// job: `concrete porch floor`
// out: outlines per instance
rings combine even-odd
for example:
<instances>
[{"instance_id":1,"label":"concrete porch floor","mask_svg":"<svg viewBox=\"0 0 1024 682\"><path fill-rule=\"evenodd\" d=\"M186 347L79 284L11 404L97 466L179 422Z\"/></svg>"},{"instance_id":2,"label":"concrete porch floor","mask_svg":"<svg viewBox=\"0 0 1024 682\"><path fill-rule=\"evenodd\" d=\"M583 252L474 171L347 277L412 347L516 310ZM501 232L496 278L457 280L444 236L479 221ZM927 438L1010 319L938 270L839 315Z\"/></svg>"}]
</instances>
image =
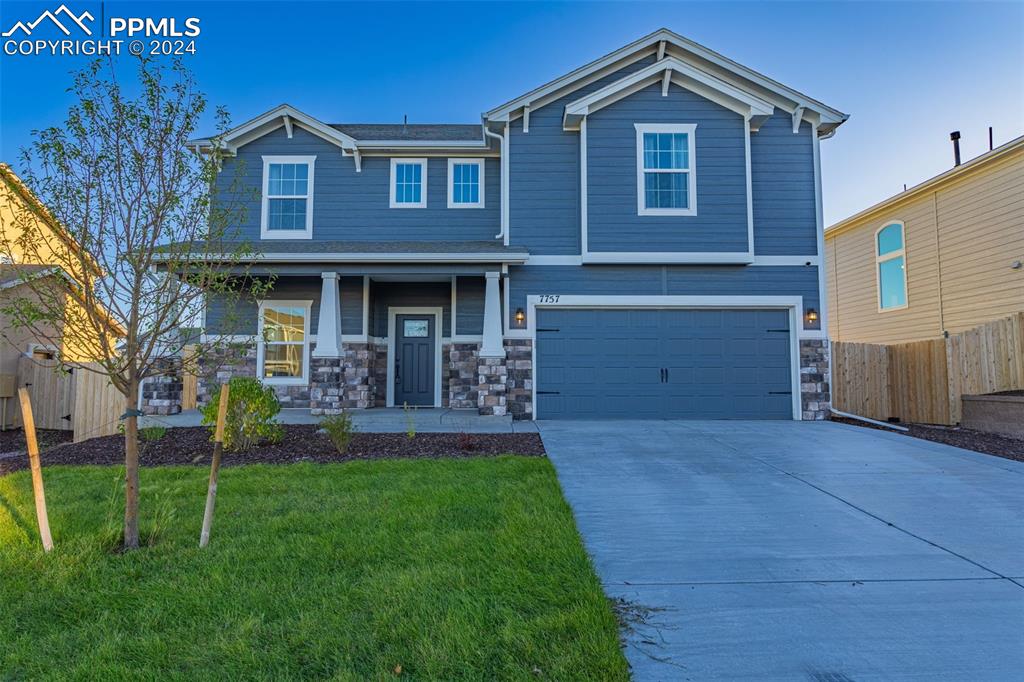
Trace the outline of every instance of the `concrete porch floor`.
<instances>
[{"instance_id":1,"label":"concrete porch floor","mask_svg":"<svg viewBox=\"0 0 1024 682\"><path fill-rule=\"evenodd\" d=\"M407 431L410 417L417 432L511 433L520 432L537 432L534 421L513 421L512 416L482 416L471 410L454 410L443 408L425 408L411 409L407 412L401 408L374 408L349 411L358 430L363 432L396 433ZM188 410L175 415L141 417L140 427L159 425L171 427L200 426L201 416L198 410ZM311 415L307 408L281 409L277 420L284 424L317 424L323 417Z\"/></svg>"}]
</instances>

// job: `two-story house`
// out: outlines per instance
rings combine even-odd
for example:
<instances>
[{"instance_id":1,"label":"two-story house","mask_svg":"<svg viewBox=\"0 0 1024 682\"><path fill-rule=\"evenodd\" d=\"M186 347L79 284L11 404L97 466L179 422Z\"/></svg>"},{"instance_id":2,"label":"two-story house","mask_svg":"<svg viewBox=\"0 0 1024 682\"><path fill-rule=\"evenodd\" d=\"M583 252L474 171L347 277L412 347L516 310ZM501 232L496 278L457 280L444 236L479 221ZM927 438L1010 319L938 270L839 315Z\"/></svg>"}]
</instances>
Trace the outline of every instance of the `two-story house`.
<instances>
[{"instance_id":1,"label":"two-story house","mask_svg":"<svg viewBox=\"0 0 1024 682\"><path fill-rule=\"evenodd\" d=\"M408 405L465 408L523 418L823 418L828 408L828 359L824 289L819 141L832 135L848 116L668 30L660 30L485 113L479 125L327 124L284 104L234 129L222 140L231 154L220 173L224 185L239 180L257 196L239 235L257 247L250 275L276 277L272 293L243 310L245 323L225 329L223 305L208 300L206 334L242 342L241 356L220 372L252 374L276 388L286 407L308 407L318 414L343 408Z\"/></svg>"}]
</instances>

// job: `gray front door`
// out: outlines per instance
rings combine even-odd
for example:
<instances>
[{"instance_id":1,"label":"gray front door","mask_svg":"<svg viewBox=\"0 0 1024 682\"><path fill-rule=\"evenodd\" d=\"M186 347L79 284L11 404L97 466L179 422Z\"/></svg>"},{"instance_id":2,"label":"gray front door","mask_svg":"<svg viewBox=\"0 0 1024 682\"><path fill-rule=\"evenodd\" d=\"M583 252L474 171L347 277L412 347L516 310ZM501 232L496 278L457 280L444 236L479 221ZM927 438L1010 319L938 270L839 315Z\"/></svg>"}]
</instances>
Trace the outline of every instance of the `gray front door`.
<instances>
[{"instance_id":1,"label":"gray front door","mask_svg":"<svg viewBox=\"0 0 1024 682\"><path fill-rule=\"evenodd\" d=\"M435 395L435 315L396 315L394 374L394 406L433 406Z\"/></svg>"},{"instance_id":2,"label":"gray front door","mask_svg":"<svg viewBox=\"0 0 1024 682\"><path fill-rule=\"evenodd\" d=\"M540 419L593 418L792 419L792 410L789 312L780 310L540 309L537 318L536 370L538 413Z\"/></svg>"}]
</instances>

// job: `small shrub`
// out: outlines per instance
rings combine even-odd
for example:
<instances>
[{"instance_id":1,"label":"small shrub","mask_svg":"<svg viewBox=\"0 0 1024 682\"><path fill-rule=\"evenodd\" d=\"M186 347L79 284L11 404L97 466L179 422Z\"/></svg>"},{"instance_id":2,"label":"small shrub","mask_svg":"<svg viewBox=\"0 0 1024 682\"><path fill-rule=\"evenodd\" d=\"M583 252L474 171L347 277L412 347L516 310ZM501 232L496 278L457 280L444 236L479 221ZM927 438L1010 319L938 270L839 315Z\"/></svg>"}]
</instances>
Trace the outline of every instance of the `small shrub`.
<instances>
[{"instance_id":1,"label":"small shrub","mask_svg":"<svg viewBox=\"0 0 1024 682\"><path fill-rule=\"evenodd\" d=\"M154 442L159 440L165 436L167 431L167 427L158 425L141 428L139 432L141 439L148 442Z\"/></svg>"},{"instance_id":2,"label":"small shrub","mask_svg":"<svg viewBox=\"0 0 1024 682\"><path fill-rule=\"evenodd\" d=\"M342 413L325 417L320 421L320 425L339 453L343 455L347 452L349 448L356 431L356 428L352 420L351 416L343 411Z\"/></svg>"},{"instance_id":3,"label":"small shrub","mask_svg":"<svg viewBox=\"0 0 1024 682\"><path fill-rule=\"evenodd\" d=\"M281 409L280 404L272 388L264 385L254 378L248 377L235 377L229 380L229 397L224 436L224 450L245 451L263 442L279 442L283 437L283 428L275 419ZM215 391L211 400L202 410L202 424L209 426L212 437L215 432L219 399L219 391Z\"/></svg>"},{"instance_id":4,"label":"small shrub","mask_svg":"<svg viewBox=\"0 0 1024 682\"><path fill-rule=\"evenodd\" d=\"M410 407L406 401L403 405L403 410L405 415L406 425L406 434L408 439L413 440L416 434L415 414L416 406Z\"/></svg>"}]
</instances>

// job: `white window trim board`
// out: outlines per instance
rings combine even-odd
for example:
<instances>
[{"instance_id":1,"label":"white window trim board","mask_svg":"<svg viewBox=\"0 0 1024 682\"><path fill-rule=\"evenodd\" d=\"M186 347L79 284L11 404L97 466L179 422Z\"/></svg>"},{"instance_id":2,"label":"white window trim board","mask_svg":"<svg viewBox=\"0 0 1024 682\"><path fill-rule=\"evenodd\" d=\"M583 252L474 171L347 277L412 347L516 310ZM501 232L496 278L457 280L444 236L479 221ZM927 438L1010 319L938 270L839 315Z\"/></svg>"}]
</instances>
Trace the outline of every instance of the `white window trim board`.
<instances>
[{"instance_id":1,"label":"white window trim board","mask_svg":"<svg viewBox=\"0 0 1024 682\"><path fill-rule=\"evenodd\" d=\"M435 336L434 407L442 407L441 369L442 359L443 307L388 307L388 314L386 403L386 407L395 407L394 400L395 391L394 382L394 369L396 338L396 316L408 314L415 315L433 315L435 319Z\"/></svg>"},{"instance_id":2,"label":"white window trim board","mask_svg":"<svg viewBox=\"0 0 1024 682\"><path fill-rule=\"evenodd\" d=\"M402 157L400 158L392 157L390 161L389 202L389 207L406 209L423 208L427 208L427 192L428 184L427 180L428 168L428 159L425 157ZM400 203L396 201L396 168L398 164L405 165L419 164L421 167L421 179L420 183L421 191L421 201L413 203L409 202Z\"/></svg>"},{"instance_id":3,"label":"white window trim board","mask_svg":"<svg viewBox=\"0 0 1024 682\"><path fill-rule=\"evenodd\" d=\"M315 340L310 333L310 325L312 300L266 299L258 300L257 368L257 378L266 385L297 386L304 386L309 384L310 360L310 345ZM301 377L291 378L286 377L268 378L264 376L265 347L264 328L264 310L267 305L297 306L304 308L303 372Z\"/></svg>"},{"instance_id":4,"label":"white window trim board","mask_svg":"<svg viewBox=\"0 0 1024 682\"><path fill-rule=\"evenodd\" d=\"M476 158L449 158L447 166L447 207L451 209L464 209L485 208L485 171L486 169L484 159ZM456 203L454 200L454 169L455 165L477 165L479 174L479 201L472 203Z\"/></svg>"},{"instance_id":5,"label":"white window trim board","mask_svg":"<svg viewBox=\"0 0 1024 682\"><path fill-rule=\"evenodd\" d=\"M908 272L908 261L906 253L906 236L905 223L899 220L886 221L873 234L873 245L875 256L874 264L876 285L876 304L879 313L887 313L907 309L909 305ZM903 282L904 304L898 306L882 307L880 267L883 263L899 257L903 257ZM879 249L878 238L881 231L893 225L899 225L901 238L901 249L879 256Z\"/></svg>"},{"instance_id":6,"label":"white window trim board","mask_svg":"<svg viewBox=\"0 0 1024 682\"><path fill-rule=\"evenodd\" d=\"M316 156L285 156L263 155L263 167L261 213L261 239L312 239L313 229L314 189L314 173ZM269 216L269 168L270 164L304 164L308 167L307 190L305 197L288 195L274 198L305 198L307 203L306 218L306 225L304 230L273 230L268 228Z\"/></svg>"},{"instance_id":7,"label":"white window trim board","mask_svg":"<svg viewBox=\"0 0 1024 682\"><path fill-rule=\"evenodd\" d=\"M636 132L637 216L697 216L697 162L695 150L695 135L697 124L635 123ZM644 165L643 135L647 133L670 133L687 134L688 148L688 169L671 169L647 170ZM645 188L644 177L647 172L660 172L677 174L685 173L687 177L688 195L688 207L684 209L678 208L648 208L645 204Z\"/></svg>"},{"instance_id":8,"label":"white window trim board","mask_svg":"<svg viewBox=\"0 0 1024 682\"><path fill-rule=\"evenodd\" d=\"M523 335L516 335L511 338L531 338L533 351L537 353L536 324L537 308L570 309L574 308L623 309L645 308L684 309L783 309L789 313L792 411L794 420L802 420L802 399L800 391L800 362L799 343L802 339L818 337L803 333L802 317L804 308L802 296L683 296L661 295L642 296L564 295L529 295L527 299L528 333ZM540 418L536 393L539 384L538 367L535 361L532 392L533 420Z\"/></svg>"}]
</instances>

